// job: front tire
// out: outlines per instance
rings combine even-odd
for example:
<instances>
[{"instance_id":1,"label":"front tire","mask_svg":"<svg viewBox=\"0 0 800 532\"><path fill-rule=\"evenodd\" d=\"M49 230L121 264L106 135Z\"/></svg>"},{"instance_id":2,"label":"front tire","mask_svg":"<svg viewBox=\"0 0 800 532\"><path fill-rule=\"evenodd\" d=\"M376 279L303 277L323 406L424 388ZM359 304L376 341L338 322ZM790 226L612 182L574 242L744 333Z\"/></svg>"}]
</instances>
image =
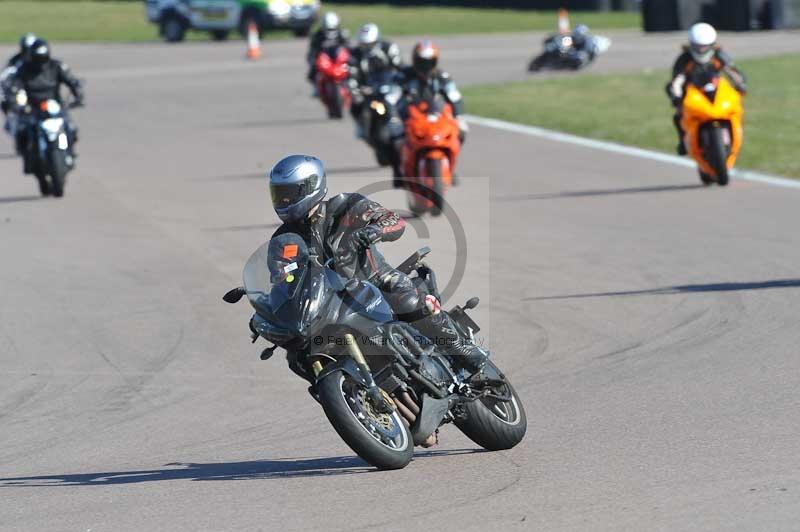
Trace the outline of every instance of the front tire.
<instances>
[{"instance_id":1,"label":"front tire","mask_svg":"<svg viewBox=\"0 0 800 532\"><path fill-rule=\"evenodd\" d=\"M340 91L338 85L330 82L328 90L328 113L330 119L343 119L343 112L344 102Z\"/></svg>"},{"instance_id":2,"label":"front tire","mask_svg":"<svg viewBox=\"0 0 800 532\"><path fill-rule=\"evenodd\" d=\"M413 454L413 441L408 429L399 413L395 411L390 414L375 414L365 395L366 389L342 371L335 371L317 383L318 396L328 419L343 441L359 456L371 465L383 470L400 469L404 467L411 461Z\"/></svg>"},{"instance_id":3,"label":"front tire","mask_svg":"<svg viewBox=\"0 0 800 532\"><path fill-rule=\"evenodd\" d=\"M427 176L431 178L431 188L427 192L428 197L433 205L431 212L435 217L442 213L444 206L444 195L442 159L427 159L426 164Z\"/></svg>"},{"instance_id":4,"label":"front tire","mask_svg":"<svg viewBox=\"0 0 800 532\"><path fill-rule=\"evenodd\" d=\"M718 127L711 130L709 135L710 145L708 148L710 150L709 157L709 161L717 174L716 181L720 186L726 186L729 182L729 175L727 166L728 152L728 148L724 141L724 130Z\"/></svg>"},{"instance_id":5,"label":"front tire","mask_svg":"<svg viewBox=\"0 0 800 532\"><path fill-rule=\"evenodd\" d=\"M167 15L161 24L161 32L166 42L175 43L183 41L185 37L186 30L186 26L182 19L176 15L172 14L173 15Z\"/></svg>"},{"instance_id":6,"label":"front tire","mask_svg":"<svg viewBox=\"0 0 800 532\"><path fill-rule=\"evenodd\" d=\"M485 449L492 451L506 450L512 448L522 441L527 431L527 419L522 402L511 384L506 380L506 385L513 400L505 402L489 398L478 399L463 406L467 415L465 419L457 419L454 424L471 440Z\"/></svg>"},{"instance_id":7,"label":"front tire","mask_svg":"<svg viewBox=\"0 0 800 532\"><path fill-rule=\"evenodd\" d=\"M54 197L63 197L64 193L64 188L66 176L68 169L64 153L60 150L52 150L48 155L52 188L52 193Z\"/></svg>"}]
</instances>

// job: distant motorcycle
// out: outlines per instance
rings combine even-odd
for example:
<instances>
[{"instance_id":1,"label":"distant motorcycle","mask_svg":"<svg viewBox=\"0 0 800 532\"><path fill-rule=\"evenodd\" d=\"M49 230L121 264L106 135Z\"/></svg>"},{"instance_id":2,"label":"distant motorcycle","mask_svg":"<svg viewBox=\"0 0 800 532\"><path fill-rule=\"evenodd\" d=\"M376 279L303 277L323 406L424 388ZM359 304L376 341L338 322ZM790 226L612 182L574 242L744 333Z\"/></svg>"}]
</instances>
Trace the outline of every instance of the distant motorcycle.
<instances>
[{"instance_id":1,"label":"distant motorcycle","mask_svg":"<svg viewBox=\"0 0 800 532\"><path fill-rule=\"evenodd\" d=\"M316 86L319 97L327 109L329 118L341 119L344 111L350 107L351 96L347 83L349 72L348 62L350 58L350 51L344 46L340 46L321 51L316 58Z\"/></svg>"},{"instance_id":2,"label":"distant motorcycle","mask_svg":"<svg viewBox=\"0 0 800 532\"><path fill-rule=\"evenodd\" d=\"M15 100L21 112L17 132L24 164L24 173L35 175L42 195L63 196L67 173L74 168L75 161L70 148L72 140L66 126L66 119L62 104L53 99L30 103L25 91L22 89L17 92Z\"/></svg>"},{"instance_id":3,"label":"distant motorcycle","mask_svg":"<svg viewBox=\"0 0 800 532\"><path fill-rule=\"evenodd\" d=\"M428 212L434 215L441 214L444 204L444 194L452 184L453 175L461 145L459 124L454 116L451 105L438 96L431 100L425 100L408 103L408 117L405 124L405 137L401 152L401 163L409 199L409 208L413 213L418 215Z\"/></svg>"},{"instance_id":4,"label":"distant motorcycle","mask_svg":"<svg viewBox=\"0 0 800 532\"><path fill-rule=\"evenodd\" d=\"M513 448L525 437L527 421L522 402L505 375L489 360L479 380L471 380L456 363L442 353L410 324L397 320L381 291L369 282L343 278L329 264L321 265L310 257L306 246L298 235L297 240L277 242L278 256L271 254L269 244L262 245L249 259L243 273L244 286L229 291L222 299L233 304L246 295L256 311L250 321L253 341L262 337L276 345L262 351L261 360L270 358L277 346L290 346L295 358L292 369L314 384L309 390L322 407L329 421L344 442L368 463L380 469L401 469L412 460L414 445L429 447L438 442L438 427L451 422L478 445L493 451ZM427 286L431 294L437 294L435 275L421 260L431 249L423 248L397 267ZM471 336L480 329L466 312L479 303L474 297L463 306L455 306L449 313L462 334ZM367 260L368 249L359 260Z\"/></svg>"},{"instance_id":5,"label":"distant motorcycle","mask_svg":"<svg viewBox=\"0 0 800 532\"><path fill-rule=\"evenodd\" d=\"M27 96L24 91L20 92L20 88L15 76L17 69L14 67L7 67L0 75L0 90L2 90L2 100L1 104L6 118L4 128L15 140L15 147L17 155L21 155L20 123L25 111L25 107L27 104Z\"/></svg>"},{"instance_id":6,"label":"distant motorcycle","mask_svg":"<svg viewBox=\"0 0 800 532\"><path fill-rule=\"evenodd\" d=\"M378 164L382 166L399 165L399 157L394 141L403 136L403 124L397 112L397 105L402 95L402 88L398 85L394 72L388 69L371 76L366 87L362 87L360 91L365 98L365 103L362 108L361 125L365 134L365 140L373 148Z\"/></svg>"},{"instance_id":7,"label":"distant motorcycle","mask_svg":"<svg viewBox=\"0 0 800 532\"><path fill-rule=\"evenodd\" d=\"M742 96L724 76L716 74L706 79L686 83L686 92L683 102L682 127L685 132L685 144L689 153L697 163L701 181L707 185L714 183L724 186L729 183L729 170L733 168L742 144L743 136L742 118L743 114Z\"/></svg>"},{"instance_id":8,"label":"distant motorcycle","mask_svg":"<svg viewBox=\"0 0 800 532\"><path fill-rule=\"evenodd\" d=\"M570 34L558 34L548 37L544 42L544 51L530 62L528 68L528 72L538 72L544 70L578 70L589 65L601 54L606 52L611 44L611 40L601 36L591 36L588 49L584 50L577 49Z\"/></svg>"}]
</instances>

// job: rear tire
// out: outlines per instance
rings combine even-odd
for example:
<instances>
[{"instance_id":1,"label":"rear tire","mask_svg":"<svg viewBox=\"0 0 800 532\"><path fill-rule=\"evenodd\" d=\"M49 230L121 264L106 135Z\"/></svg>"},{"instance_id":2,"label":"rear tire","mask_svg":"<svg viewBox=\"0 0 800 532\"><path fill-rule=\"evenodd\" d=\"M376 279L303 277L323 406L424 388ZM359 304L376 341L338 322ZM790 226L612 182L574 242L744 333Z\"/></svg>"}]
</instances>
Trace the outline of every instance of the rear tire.
<instances>
[{"instance_id":1,"label":"rear tire","mask_svg":"<svg viewBox=\"0 0 800 532\"><path fill-rule=\"evenodd\" d=\"M398 411L386 415L393 428L399 430L395 440L399 442L394 448L382 441L362 423L374 421L373 417L365 418L365 422L360 421L355 411L363 407L362 400L354 390L363 389L350 377L341 371L335 371L321 380L317 385L319 399L330 422L343 441L359 456L371 465L383 470L401 469L411 461L413 454L413 440Z\"/></svg>"},{"instance_id":2,"label":"rear tire","mask_svg":"<svg viewBox=\"0 0 800 532\"><path fill-rule=\"evenodd\" d=\"M512 401L502 402L487 398L476 400L463 406L467 414L467 419L458 419L455 423L460 430L471 440L485 449L492 451L505 450L512 448L522 441L527 431L527 420L523 405L512 385L506 380L506 384L512 394Z\"/></svg>"}]
</instances>

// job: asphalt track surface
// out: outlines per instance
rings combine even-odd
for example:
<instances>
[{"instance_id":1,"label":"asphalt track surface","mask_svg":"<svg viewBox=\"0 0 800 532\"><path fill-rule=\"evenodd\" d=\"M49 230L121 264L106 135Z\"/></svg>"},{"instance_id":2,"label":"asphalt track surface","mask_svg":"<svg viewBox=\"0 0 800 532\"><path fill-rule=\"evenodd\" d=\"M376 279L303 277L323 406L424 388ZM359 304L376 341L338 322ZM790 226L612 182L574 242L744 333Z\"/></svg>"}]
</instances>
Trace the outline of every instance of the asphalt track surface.
<instances>
[{"instance_id":1,"label":"asphalt track surface","mask_svg":"<svg viewBox=\"0 0 800 532\"><path fill-rule=\"evenodd\" d=\"M700 188L692 170L474 126L460 162L462 185L447 196L468 240L467 270L452 301L478 294L484 300L476 312L497 363L510 374L528 410L528 437L511 452L484 453L452 427L443 428L440 446L422 452L401 472L373 472L343 444L279 355L263 363L247 337L248 305L226 306L219 297L238 282L245 259L276 227L262 173L289 151L315 153L328 163L332 192L353 189L387 177L352 135L350 122L329 122L304 85L301 42L267 43L265 61L245 63L240 44L66 46L56 48L88 82L88 108L74 113L82 129L81 158L63 200L38 199L33 178L23 178L7 137L0 142L0 529L5 530L602 530L796 530L800 508L800 372L798 191L735 181L728 189ZM470 82L517 78L541 35L446 39L443 46L457 78ZM383 248L396 260L427 243L434 248L433 264L447 275L460 252L450 222L443 218L413 221L407 238ZM620 57L609 54L595 70L666 66L680 36L643 37L614 33ZM754 55L799 49L797 33L730 37L732 51ZM389 190L376 196L392 208L405 208L403 194Z\"/></svg>"}]
</instances>

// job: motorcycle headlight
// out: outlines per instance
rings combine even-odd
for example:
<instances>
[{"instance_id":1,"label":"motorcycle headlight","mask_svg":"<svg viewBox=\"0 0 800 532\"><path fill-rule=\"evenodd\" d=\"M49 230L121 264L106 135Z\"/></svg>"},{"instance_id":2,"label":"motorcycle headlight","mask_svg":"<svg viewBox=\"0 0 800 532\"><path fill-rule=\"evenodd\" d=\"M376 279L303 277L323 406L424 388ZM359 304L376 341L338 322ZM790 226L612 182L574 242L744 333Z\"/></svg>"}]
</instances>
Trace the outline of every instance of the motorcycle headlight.
<instances>
[{"instance_id":1,"label":"motorcycle headlight","mask_svg":"<svg viewBox=\"0 0 800 532\"><path fill-rule=\"evenodd\" d=\"M63 118L51 118L42 121L41 126L44 131L48 133L48 136L53 136L57 134L61 129L63 125Z\"/></svg>"},{"instance_id":2,"label":"motorcycle headlight","mask_svg":"<svg viewBox=\"0 0 800 532\"><path fill-rule=\"evenodd\" d=\"M45 107L46 112L52 115L56 115L60 113L61 109L61 105L57 101L53 100L47 100Z\"/></svg>"},{"instance_id":3,"label":"motorcycle headlight","mask_svg":"<svg viewBox=\"0 0 800 532\"><path fill-rule=\"evenodd\" d=\"M23 90L17 92L15 99L17 105L22 107L23 106L27 105L28 101L27 93Z\"/></svg>"},{"instance_id":4,"label":"motorcycle headlight","mask_svg":"<svg viewBox=\"0 0 800 532\"><path fill-rule=\"evenodd\" d=\"M271 14L277 17L283 17L288 16L291 9L289 3L284 0L269 0L268 8Z\"/></svg>"}]
</instances>

